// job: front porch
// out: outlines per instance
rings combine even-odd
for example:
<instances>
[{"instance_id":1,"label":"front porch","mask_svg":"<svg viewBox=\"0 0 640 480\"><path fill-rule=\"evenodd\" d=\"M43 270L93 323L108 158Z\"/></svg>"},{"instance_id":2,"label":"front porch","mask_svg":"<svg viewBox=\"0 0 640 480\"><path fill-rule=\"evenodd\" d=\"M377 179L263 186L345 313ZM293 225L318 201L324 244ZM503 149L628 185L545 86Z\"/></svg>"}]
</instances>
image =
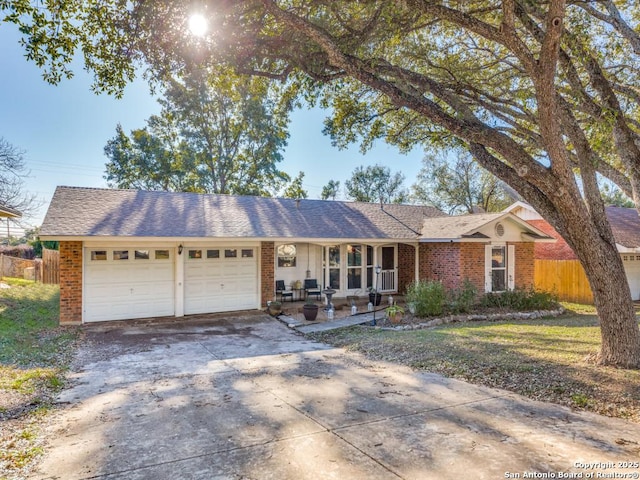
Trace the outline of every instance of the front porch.
<instances>
[{"instance_id":1,"label":"front porch","mask_svg":"<svg viewBox=\"0 0 640 480\"><path fill-rule=\"evenodd\" d=\"M361 317L363 322L372 319L373 315L373 311L368 310L369 299L367 294L354 299L351 297L348 299L344 297L332 298L332 303L334 306L333 320L345 319L351 317L355 319ZM319 306L318 315L316 319L312 321L306 321L303 312L303 308L305 301L282 302L282 313L281 317L293 319L297 325L309 325L326 323L330 321L326 309L326 299L323 295L322 301L314 302ZM377 319L382 320L385 316L385 310L389 303L389 295L383 296L379 306L374 308ZM404 296L398 295L390 295L393 302L405 307ZM357 312L353 316L350 309L353 302L356 306Z\"/></svg>"},{"instance_id":2,"label":"front porch","mask_svg":"<svg viewBox=\"0 0 640 480\"><path fill-rule=\"evenodd\" d=\"M417 245L393 243L356 242L333 244L305 242L307 243L274 243L274 281L283 282L286 290L292 292L293 300L305 300L304 283L306 279L314 279L321 290L332 289L336 298L346 298L350 296L366 297L372 288L385 295L403 293L407 285L417 278L417 270L416 256Z\"/></svg>"}]
</instances>

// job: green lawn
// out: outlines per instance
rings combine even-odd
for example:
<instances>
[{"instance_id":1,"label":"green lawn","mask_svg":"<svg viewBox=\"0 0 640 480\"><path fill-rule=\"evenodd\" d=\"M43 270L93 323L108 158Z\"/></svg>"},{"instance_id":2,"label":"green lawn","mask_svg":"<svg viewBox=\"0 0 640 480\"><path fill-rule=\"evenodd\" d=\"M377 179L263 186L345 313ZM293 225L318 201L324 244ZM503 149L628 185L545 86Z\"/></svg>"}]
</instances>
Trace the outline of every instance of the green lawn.
<instances>
[{"instance_id":1,"label":"green lawn","mask_svg":"<svg viewBox=\"0 0 640 480\"><path fill-rule=\"evenodd\" d=\"M371 358L401 363L417 369L432 372L482 385L506 389L534 399L554 402L611 416L627 418L640 423L640 371L618 369L594 365L589 359L600 349L600 332L597 318L590 307L581 307L560 317L548 319L458 323L421 330L393 331L362 327L356 327L312 335L315 339L363 353Z\"/></svg>"},{"instance_id":2,"label":"green lawn","mask_svg":"<svg viewBox=\"0 0 640 480\"><path fill-rule=\"evenodd\" d=\"M0 289L0 421L3 425L0 435L0 472L15 472L25 467L41 452L39 422L51 407L52 397L64 386L64 375L69 366L79 334L78 328L62 328L58 326L59 310L59 288L54 285L44 285L17 279L3 278L3 282L12 287Z\"/></svg>"}]
</instances>

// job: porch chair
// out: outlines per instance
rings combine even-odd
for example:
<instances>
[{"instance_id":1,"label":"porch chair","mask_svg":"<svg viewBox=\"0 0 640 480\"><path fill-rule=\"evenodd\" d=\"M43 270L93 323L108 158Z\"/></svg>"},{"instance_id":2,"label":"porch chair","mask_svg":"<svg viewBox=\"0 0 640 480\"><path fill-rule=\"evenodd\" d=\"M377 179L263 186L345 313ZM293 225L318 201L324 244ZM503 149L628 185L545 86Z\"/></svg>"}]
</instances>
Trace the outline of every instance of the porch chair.
<instances>
[{"instance_id":1,"label":"porch chair","mask_svg":"<svg viewBox=\"0 0 640 480\"><path fill-rule=\"evenodd\" d=\"M318 286L317 279L305 279L304 284L305 298L311 295L315 295L319 301L321 299L321 290Z\"/></svg>"},{"instance_id":2,"label":"porch chair","mask_svg":"<svg viewBox=\"0 0 640 480\"><path fill-rule=\"evenodd\" d=\"M276 299L279 293L281 301L285 301L286 298L289 297L291 302L293 302L293 291L291 290L287 290L285 284L284 280L276 280Z\"/></svg>"}]
</instances>

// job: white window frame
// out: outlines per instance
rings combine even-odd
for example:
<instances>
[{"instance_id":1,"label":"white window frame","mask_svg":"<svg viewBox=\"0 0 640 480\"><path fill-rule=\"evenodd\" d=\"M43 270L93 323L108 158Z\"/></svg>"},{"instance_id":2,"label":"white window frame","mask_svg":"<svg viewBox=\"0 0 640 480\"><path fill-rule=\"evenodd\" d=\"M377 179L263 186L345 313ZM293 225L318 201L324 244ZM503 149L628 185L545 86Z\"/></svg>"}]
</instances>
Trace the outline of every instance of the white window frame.
<instances>
[{"instance_id":1,"label":"white window frame","mask_svg":"<svg viewBox=\"0 0 640 480\"><path fill-rule=\"evenodd\" d=\"M492 263L492 249L496 247L505 247L506 260L505 273L506 277L505 285L507 290L513 290L515 287L515 245L511 245L504 243L494 243L485 245L485 293L493 292L493 280L492 273L494 269ZM502 291L495 291L495 293L499 293Z\"/></svg>"},{"instance_id":2,"label":"white window frame","mask_svg":"<svg viewBox=\"0 0 640 480\"><path fill-rule=\"evenodd\" d=\"M276 262L277 268L297 268L297 264L298 250L297 244L283 244L276 247ZM288 248L292 249L291 253L287 254L284 250ZM282 264L280 263L282 258Z\"/></svg>"}]
</instances>

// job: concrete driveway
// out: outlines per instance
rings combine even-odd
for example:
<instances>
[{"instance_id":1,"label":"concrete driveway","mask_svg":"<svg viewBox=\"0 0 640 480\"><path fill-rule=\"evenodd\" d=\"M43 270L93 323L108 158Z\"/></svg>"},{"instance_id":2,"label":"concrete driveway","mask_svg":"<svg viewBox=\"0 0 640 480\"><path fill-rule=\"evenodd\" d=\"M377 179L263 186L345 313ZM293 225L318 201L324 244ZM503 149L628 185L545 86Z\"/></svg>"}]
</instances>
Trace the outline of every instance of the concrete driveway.
<instances>
[{"instance_id":1,"label":"concrete driveway","mask_svg":"<svg viewBox=\"0 0 640 480\"><path fill-rule=\"evenodd\" d=\"M251 315L243 318L210 320L193 319L164 324L115 324L87 327L87 342L81 350L73 384L58 399L66 405L57 417L47 453L35 478L78 479L398 479L603 478L615 472L638 477L640 452L640 426L525 399L504 391L484 388L430 374L418 373L395 365L371 362L359 355L311 342L267 316Z\"/></svg>"}]
</instances>

